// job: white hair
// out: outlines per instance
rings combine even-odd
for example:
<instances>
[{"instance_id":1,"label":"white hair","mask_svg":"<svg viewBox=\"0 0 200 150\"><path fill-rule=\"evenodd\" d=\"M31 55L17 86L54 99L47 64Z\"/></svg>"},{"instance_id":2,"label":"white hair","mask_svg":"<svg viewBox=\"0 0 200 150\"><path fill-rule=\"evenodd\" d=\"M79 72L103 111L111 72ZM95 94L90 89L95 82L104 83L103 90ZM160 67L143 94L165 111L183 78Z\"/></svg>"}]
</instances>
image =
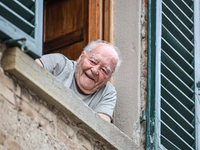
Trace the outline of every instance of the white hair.
<instances>
[{"instance_id":1,"label":"white hair","mask_svg":"<svg viewBox=\"0 0 200 150\"><path fill-rule=\"evenodd\" d=\"M84 49L84 54L85 54L93 50L97 45L97 44L101 43L105 43L111 46L117 54L118 56L118 60L117 64L115 68L115 71L112 73L115 74L116 73L120 66L122 61L121 59L120 50L116 47L110 43L106 41L100 40L96 40L98 41L92 41L89 43L88 44Z\"/></svg>"}]
</instances>

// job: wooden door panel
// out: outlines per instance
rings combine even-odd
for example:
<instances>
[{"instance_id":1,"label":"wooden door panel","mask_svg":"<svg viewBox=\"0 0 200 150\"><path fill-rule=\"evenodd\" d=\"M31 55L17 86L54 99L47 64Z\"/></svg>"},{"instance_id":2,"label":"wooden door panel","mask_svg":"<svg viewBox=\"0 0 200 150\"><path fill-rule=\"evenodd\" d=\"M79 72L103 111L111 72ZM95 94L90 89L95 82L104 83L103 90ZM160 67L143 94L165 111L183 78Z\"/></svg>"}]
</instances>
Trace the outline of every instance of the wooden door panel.
<instances>
[{"instance_id":1,"label":"wooden door panel","mask_svg":"<svg viewBox=\"0 0 200 150\"><path fill-rule=\"evenodd\" d=\"M71 60L75 60L78 59L78 58L81 53L83 49L84 46L85 48L85 44L84 41L82 41L71 45L69 45L65 47L63 47L59 49L52 52L50 53L61 53L66 56L67 56L67 58Z\"/></svg>"},{"instance_id":2,"label":"wooden door panel","mask_svg":"<svg viewBox=\"0 0 200 150\"><path fill-rule=\"evenodd\" d=\"M45 54L50 53L61 52L69 58L73 59L73 60L77 59L83 49L87 44L89 42L93 40L102 39L112 43L112 41L110 31L113 30L112 22L113 16L111 16L111 8L113 7L112 0L45 0L44 17L44 24L43 53ZM72 46L74 43L76 46Z\"/></svg>"},{"instance_id":3,"label":"wooden door panel","mask_svg":"<svg viewBox=\"0 0 200 150\"><path fill-rule=\"evenodd\" d=\"M90 41L95 41L99 39L103 39L102 38L100 34L101 30L102 32L102 7L103 1L101 0L89 0L89 17L88 24L89 22L88 39Z\"/></svg>"},{"instance_id":4,"label":"wooden door panel","mask_svg":"<svg viewBox=\"0 0 200 150\"><path fill-rule=\"evenodd\" d=\"M45 53L49 53L58 49L65 47L69 45L71 45L75 43L77 43L81 41L83 41L84 37L83 29L79 29L79 30L69 33L65 35L59 36L59 37L46 42L44 44Z\"/></svg>"},{"instance_id":5,"label":"wooden door panel","mask_svg":"<svg viewBox=\"0 0 200 150\"><path fill-rule=\"evenodd\" d=\"M44 15L44 34L43 53L45 54L50 53L61 52L66 56L74 60L77 59L83 49L84 46L87 45L88 41L88 10L89 4L88 6L89 1L87 0L48 0L45 2ZM76 46L72 46L74 43ZM76 48L72 50L72 47Z\"/></svg>"},{"instance_id":6,"label":"wooden door panel","mask_svg":"<svg viewBox=\"0 0 200 150\"><path fill-rule=\"evenodd\" d=\"M88 24L84 24L84 21L87 21L87 11L83 5L87 5L87 3L85 4L84 1L85 0L53 0L49 1L46 1L46 6L45 4L46 10L46 33L45 31L46 36L44 40L44 42L49 41L53 39L57 38L61 36L75 31L78 29L84 28Z\"/></svg>"}]
</instances>

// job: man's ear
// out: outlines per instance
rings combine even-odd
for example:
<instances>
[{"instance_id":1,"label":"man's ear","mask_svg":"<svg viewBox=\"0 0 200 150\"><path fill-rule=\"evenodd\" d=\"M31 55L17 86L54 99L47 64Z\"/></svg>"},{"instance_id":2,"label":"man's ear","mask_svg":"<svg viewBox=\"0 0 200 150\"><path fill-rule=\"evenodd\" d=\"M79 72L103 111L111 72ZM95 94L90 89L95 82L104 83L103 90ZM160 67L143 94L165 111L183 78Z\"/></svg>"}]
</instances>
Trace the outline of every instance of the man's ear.
<instances>
[{"instance_id":1,"label":"man's ear","mask_svg":"<svg viewBox=\"0 0 200 150\"><path fill-rule=\"evenodd\" d=\"M83 50L77 61L77 63L79 63L84 54L84 52Z\"/></svg>"}]
</instances>

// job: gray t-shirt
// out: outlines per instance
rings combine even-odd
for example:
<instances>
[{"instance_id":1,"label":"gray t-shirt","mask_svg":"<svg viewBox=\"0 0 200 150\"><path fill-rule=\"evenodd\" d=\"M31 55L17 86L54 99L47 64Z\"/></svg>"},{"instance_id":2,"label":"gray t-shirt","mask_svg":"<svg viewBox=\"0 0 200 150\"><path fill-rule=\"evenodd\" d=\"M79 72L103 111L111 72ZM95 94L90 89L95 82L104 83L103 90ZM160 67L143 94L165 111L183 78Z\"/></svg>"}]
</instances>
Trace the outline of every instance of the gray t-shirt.
<instances>
[{"instance_id":1,"label":"gray t-shirt","mask_svg":"<svg viewBox=\"0 0 200 150\"><path fill-rule=\"evenodd\" d=\"M40 58L43 64L45 69L47 70L55 76L67 87L69 88L82 100L92 109L96 112L98 113L102 113L108 115L111 119L112 121L112 116L116 101L117 97L116 95L116 91L112 84L109 82L97 91L95 93L87 95L83 94L78 91L76 81L74 75L76 65L76 61L70 60L68 58L61 54L55 53L57 54L51 54L45 55Z\"/></svg>"}]
</instances>

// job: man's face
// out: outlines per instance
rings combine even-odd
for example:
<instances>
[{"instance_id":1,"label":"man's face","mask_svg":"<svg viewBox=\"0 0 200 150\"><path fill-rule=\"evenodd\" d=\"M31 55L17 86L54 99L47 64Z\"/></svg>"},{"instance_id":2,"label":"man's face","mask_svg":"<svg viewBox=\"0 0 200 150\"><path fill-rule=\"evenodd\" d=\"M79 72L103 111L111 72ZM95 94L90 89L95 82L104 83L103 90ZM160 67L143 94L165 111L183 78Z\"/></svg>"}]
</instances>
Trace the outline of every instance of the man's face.
<instances>
[{"instance_id":1,"label":"man's face","mask_svg":"<svg viewBox=\"0 0 200 150\"><path fill-rule=\"evenodd\" d=\"M77 65L75 71L75 76L77 85L80 91L84 93L85 94L91 94L98 90L99 89L104 85L107 83L115 69L118 59L116 52L112 49L110 45L102 43L100 43L91 51L86 54L82 53L79 58L77 62Z\"/></svg>"}]
</instances>

